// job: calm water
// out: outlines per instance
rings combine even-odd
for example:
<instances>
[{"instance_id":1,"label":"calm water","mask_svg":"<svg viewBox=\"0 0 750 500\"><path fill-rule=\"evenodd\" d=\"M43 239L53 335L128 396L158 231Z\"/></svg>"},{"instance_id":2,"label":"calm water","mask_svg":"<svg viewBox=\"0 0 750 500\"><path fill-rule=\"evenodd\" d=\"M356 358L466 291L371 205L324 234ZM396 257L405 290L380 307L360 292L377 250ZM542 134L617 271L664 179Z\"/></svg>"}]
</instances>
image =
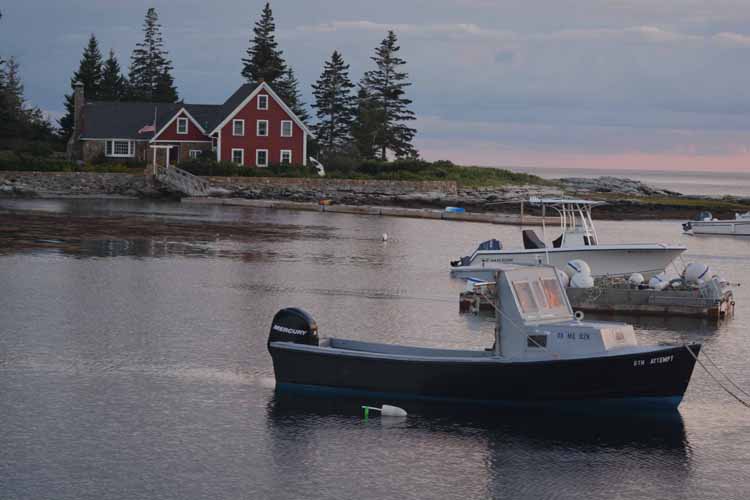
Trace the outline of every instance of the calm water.
<instances>
[{"instance_id":1,"label":"calm water","mask_svg":"<svg viewBox=\"0 0 750 500\"><path fill-rule=\"evenodd\" d=\"M657 187L679 192L684 194L720 196L729 195L750 197L750 172L703 172L699 171L639 170L583 169L557 168L526 168L521 167L513 169L538 175L544 178L579 177L596 177L605 175L635 179Z\"/></svg>"},{"instance_id":2,"label":"calm water","mask_svg":"<svg viewBox=\"0 0 750 500\"><path fill-rule=\"evenodd\" d=\"M0 206L0 498L11 499L478 498L664 498L725 499L750 497L750 411L722 393L698 367L678 414L618 417L471 409L401 403L411 414L404 422L362 421L359 404L383 402L275 395L272 368L265 344L271 317L281 307L295 305L311 311L324 335L432 346L486 346L492 343L492 320L458 315L457 295L463 285L447 276L447 261L472 249L478 240L497 235L511 247L520 241L518 227L328 214L120 202L2 201ZM705 350L743 387L750 388L748 325L750 321L750 239L685 237L676 222L603 222L598 226L601 240L682 242L689 246L689 258L705 262L733 281L739 281L737 317L719 326L696 320L643 319L635 322L641 342L693 340L705 342Z\"/></svg>"}]
</instances>

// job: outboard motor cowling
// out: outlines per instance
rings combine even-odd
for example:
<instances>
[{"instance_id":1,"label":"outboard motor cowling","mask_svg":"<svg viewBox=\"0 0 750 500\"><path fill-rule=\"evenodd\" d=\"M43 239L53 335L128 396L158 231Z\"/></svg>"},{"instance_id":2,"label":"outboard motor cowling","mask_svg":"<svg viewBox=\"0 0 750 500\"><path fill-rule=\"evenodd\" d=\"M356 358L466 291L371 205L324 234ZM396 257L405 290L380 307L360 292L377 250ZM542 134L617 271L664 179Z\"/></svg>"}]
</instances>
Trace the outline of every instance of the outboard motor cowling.
<instances>
[{"instance_id":1,"label":"outboard motor cowling","mask_svg":"<svg viewBox=\"0 0 750 500\"><path fill-rule=\"evenodd\" d=\"M297 308L285 308L276 313L273 319L268 341L269 345L272 342L290 342L309 345L319 345L318 329L315 320L304 310Z\"/></svg>"}]
</instances>

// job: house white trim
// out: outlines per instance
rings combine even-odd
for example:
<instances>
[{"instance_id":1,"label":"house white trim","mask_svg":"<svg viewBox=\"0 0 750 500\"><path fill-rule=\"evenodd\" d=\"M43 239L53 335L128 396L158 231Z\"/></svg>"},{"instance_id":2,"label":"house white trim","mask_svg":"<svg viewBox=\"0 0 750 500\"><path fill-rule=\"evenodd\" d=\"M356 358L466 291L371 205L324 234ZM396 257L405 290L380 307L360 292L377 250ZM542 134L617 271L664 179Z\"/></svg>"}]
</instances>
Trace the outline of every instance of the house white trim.
<instances>
[{"instance_id":1,"label":"house white trim","mask_svg":"<svg viewBox=\"0 0 750 500\"><path fill-rule=\"evenodd\" d=\"M207 140L177 140L159 139L161 140L156 140L150 141L148 142L155 143L206 143L210 143L213 141Z\"/></svg>"},{"instance_id":2,"label":"house white trim","mask_svg":"<svg viewBox=\"0 0 750 500\"><path fill-rule=\"evenodd\" d=\"M244 148L232 148L231 151L231 161L241 166L245 166L244 155L245 157L245 152ZM241 160L239 163L235 162L234 157L235 152L240 152L241 154Z\"/></svg>"},{"instance_id":3,"label":"house white trim","mask_svg":"<svg viewBox=\"0 0 750 500\"><path fill-rule=\"evenodd\" d=\"M245 120L243 119L233 119L232 122L232 136L239 137L244 137L245 135ZM240 134L236 133L235 128L236 124L241 124L242 126L242 130Z\"/></svg>"},{"instance_id":4,"label":"house white trim","mask_svg":"<svg viewBox=\"0 0 750 500\"><path fill-rule=\"evenodd\" d=\"M257 99L257 110L267 110L269 109L268 102L268 96L265 94L258 94ZM261 101L261 97L265 97L265 107L261 107L260 103Z\"/></svg>"},{"instance_id":5,"label":"house white trim","mask_svg":"<svg viewBox=\"0 0 750 500\"><path fill-rule=\"evenodd\" d=\"M256 137L268 137L269 135L269 121L265 119L259 119L257 120L256 121ZM265 124L265 132L266 133L262 134L260 132L261 124Z\"/></svg>"},{"instance_id":6,"label":"house white trim","mask_svg":"<svg viewBox=\"0 0 750 500\"><path fill-rule=\"evenodd\" d=\"M187 135L189 132L189 119L186 117L182 117L182 116L177 118L176 123L176 134L179 135ZM180 132L181 124L185 123L184 124L184 131Z\"/></svg>"},{"instance_id":7,"label":"house white trim","mask_svg":"<svg viewBox=\"0 0 750 500\"><path fill-rule=\"evenodd\" d=\"M171 124L173 122L184 112L186 116L194 124L203 135L208 135L203 128L187 110L184 106L178 112L174 114L170 120L148 141L151 142L156 142L158 136L162 134Z\"/></svg>"},{"instance_id":8,"label":"house white trim","mask_svg":"<svg viewBox=\"0 0 750 500\"><path fill-rule=\"evenodd\" d=\"M303 151L302 164L303 166L307 166L307 157L308 159L307 152L307 141L308 137L305 135L303 135Z\"/></svg>"},{"instance_id":9,"label":"house white trim","mask_svg":"<svg viewBox=\"0 0 750 500\"><path fill-rule=\"evenodd\" d=\"M284 164L284 153L288 153L289 158L287 164L291 165L293 161L293 154L291 149L281 149L280 152L279 160L279 164Z\"/></svg>"},{"instance_id":10,"label":"house white trim","mask_svg":"<svg viewBox=\"0 0 750 500\"><path fill-rule=\"evenodd\" d=\"M212 130L208 136L220 130L242 109L262 90L266 91L270 97L272 97L303 131L307 135L314 137L310 130L307 127L285 103L279 97L266 82L262 82L231 112L225 117L223 121Z\"/></svg>"},{"instance_id":11,"label":"house white trim","mask_svg":"<svg viewBox=\"0 0 750 500\"><path fill-rule=\"evenodd\" d=\"M107 139L105 141L104 156L111 158L131 158L135 157L135 141L128 139ZM116 153L115 143L127 143L128 152L123 154L124 153ZM111 142L111 152L108 152L109 146Z\"/></svg>"},{"instance_id":12,"label":"house white trim","mask_svg":"<svg viewBox=\"0 0 750 500\"><path fill-rule=\"evenodd\" d=\"M221 150L222 152L221 145L221 134L220 131L217 135L217 151L216 149L217 155L217 162L221 162Z\"/></svg>"},{"instance_id":13,"label":"house white trim","mask_svg":"<svg viewBox=\"0 0 750 500\"><path fill-rule=\"evenodd\" d=\"M269 150L267 149L256 149L255 154L255 166L258 167L267 167L269 164ZM265 154L265 160L266 160L264 164L260 164L258 160L259 153L261 153L262 152L266 153Z\"/></svg>"},{"instance_id":14,"label":"house white trim","mask_svg":"<svg viewBox=\"0 0 750 500\"><path fill-rule=\"evenodd\" d=\"M291 120L281 120L280 125L280 136L286 138L290 138L294 136L294 132L293 121ZM285 124L289 124L289 131L290 131L289 135L285 135L284 132L284 126Z\"/></svg>"}]
</instances>

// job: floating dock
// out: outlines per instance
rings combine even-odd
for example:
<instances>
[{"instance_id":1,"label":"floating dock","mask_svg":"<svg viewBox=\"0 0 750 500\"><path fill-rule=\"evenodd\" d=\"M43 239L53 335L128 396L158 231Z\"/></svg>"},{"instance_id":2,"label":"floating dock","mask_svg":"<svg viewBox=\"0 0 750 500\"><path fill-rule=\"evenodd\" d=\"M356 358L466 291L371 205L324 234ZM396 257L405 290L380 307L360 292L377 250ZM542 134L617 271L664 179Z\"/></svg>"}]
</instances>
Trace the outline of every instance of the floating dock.
<instances>
[{"instance_id":1,"label":"floating dock","mask_svg":"<svg viewBox=\"0 0 750 500\"><path fill-rule=\"evenodd\" d=\"M713 319L718 321L730 317L734 314L735 301L732 290L726 287L712 293L704 287L678 289L656 290L645 288L629 288L625 286L596 286L592 288L565 288L571 307L576 311L617 314L676 316ZM495 288L493 283L479 283L473 289L462 292L459 299L459 311L463 313L494 312Z\"/></svg>"}]
</instances>

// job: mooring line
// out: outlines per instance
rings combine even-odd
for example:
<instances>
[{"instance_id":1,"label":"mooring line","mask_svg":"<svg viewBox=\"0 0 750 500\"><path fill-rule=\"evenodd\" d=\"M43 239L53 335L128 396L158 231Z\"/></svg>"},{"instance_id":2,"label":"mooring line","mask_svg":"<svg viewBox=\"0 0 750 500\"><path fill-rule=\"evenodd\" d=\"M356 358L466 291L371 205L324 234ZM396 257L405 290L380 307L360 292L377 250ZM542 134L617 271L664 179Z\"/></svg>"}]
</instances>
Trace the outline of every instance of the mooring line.
<instances>
[{"instance_id":1,"label":"mooring line","mask_svg":"<svg viewBox=\"0 0 750 500\"><path fill-rule=\"evenodd\" d=\"M721 369L711 358L704 349L703 353L704 357L715 367L718 372L738 390L746 396L750 398L750 394L744 390L737 384L725 373Z\"/></svg>"},{"instance_id":2,"label":"mooring line","mask_svg":"<svg viewBox=\"0 0 750 500\"><path fill-rule=\"evenodd\" d=\"M703 362L699 360L695 353L691 350L688 344L684 344L685 348L696 361L716 383L726 392L734 398L744 406L750 409L750 404L745 401L738 396L733 392L727 388L724 384L711 373Z\"/></svg>"}]
</instances>

